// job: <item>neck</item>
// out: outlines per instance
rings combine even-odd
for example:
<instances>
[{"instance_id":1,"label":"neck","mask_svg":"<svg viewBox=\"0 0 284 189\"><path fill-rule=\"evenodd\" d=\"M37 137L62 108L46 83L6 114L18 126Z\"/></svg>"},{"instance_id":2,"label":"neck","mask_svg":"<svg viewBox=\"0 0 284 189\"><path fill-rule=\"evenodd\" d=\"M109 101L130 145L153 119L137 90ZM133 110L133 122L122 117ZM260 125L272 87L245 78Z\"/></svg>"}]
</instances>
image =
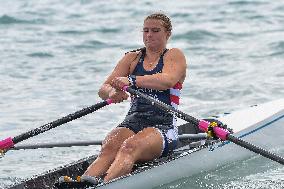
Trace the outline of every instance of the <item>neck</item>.
<instances>
[{"instance_id":1,"label":"neck","mask_svg":"<svg viewBox=\"0 0 284 189\"><path fill-rule=\"evenodd\" d=\"M159 49L154 49L146 48L146 56L147 56L151 59L155 59L159 58L162 54L164 52L165 48Z\"/></svg>"}]
</instances>

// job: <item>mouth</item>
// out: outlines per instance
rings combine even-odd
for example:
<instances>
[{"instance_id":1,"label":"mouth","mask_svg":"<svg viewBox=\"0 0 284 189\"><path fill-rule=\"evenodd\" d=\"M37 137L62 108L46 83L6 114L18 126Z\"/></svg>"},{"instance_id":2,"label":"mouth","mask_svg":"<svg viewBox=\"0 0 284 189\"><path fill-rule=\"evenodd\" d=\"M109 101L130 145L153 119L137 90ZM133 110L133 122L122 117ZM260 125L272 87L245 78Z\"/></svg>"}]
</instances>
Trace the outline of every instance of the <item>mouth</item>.
<instances>
[{"instance_id":1,"label":"mouth","mask_svg":"<svg viewBox=\"0 0 284 189\"><path fill-rule=\"evenodd\" d=\"M146 40L146 43L152 43L156 41L153 40Z\"/></svg>"}]
</instances>

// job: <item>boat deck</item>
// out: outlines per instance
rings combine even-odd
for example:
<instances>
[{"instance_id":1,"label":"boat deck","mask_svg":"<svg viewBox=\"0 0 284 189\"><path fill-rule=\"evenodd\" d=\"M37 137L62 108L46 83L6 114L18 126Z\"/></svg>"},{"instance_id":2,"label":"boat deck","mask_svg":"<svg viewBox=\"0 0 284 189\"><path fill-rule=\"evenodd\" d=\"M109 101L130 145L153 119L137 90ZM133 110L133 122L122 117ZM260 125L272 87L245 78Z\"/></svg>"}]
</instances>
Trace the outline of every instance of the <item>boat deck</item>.
<instances>
[{"instance_id":1,"label":"boat deck","mask_svg":"<svg viewBox=\"0 0 284 189\"><path fill-rule=\"evenodd\" d=\"M10 187L9 189L20 189L27 188L32 189L45 188L50 189L57 188L53 185L58 179L61 175L67 175L75 179L78 175L82 175L92 162L96 159L97 155L92 156L88 157L64 166L65 167L60 167L53 170L48 171L40 175L37 175L31 178L20 183ZM201 148L204 148L208 143L205 144L205 141L202 142L198 140L188 139L183 139L178 142L178 147L173 153L168 156L157 159L144 163L139 163L135 164L131 175L139 173L156 166L158 166L167 162L172 161L178 157L185 152L189 153L189 150L195 151ZM189 123L187 123L179 126L179 134L195 134L201 132ZM117 178L122 179L123 177Z\"/></svg>"}]
</instances>

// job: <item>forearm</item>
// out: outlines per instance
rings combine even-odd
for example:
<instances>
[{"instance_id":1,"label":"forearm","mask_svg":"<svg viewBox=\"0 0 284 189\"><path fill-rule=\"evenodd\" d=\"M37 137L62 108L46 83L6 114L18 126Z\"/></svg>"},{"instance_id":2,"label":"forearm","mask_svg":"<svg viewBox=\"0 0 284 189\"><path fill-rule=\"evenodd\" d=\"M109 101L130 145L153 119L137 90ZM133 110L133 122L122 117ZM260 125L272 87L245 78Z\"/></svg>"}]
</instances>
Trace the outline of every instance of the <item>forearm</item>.
<instances>
[{"instance_id":1,"label":"forearm","mask_svg":"<svg viewBox=\"0 0 284 189\"><path fill-rule=\"evenodd\" d=\"M140 76L136 76L136 85L137 87L154 89L159 90L165 90L170 88L174 86L178 81L179 80L175 78L168 74L160 73L156 73L158 74L150 75Z\"/></svg>"}]
</instances>

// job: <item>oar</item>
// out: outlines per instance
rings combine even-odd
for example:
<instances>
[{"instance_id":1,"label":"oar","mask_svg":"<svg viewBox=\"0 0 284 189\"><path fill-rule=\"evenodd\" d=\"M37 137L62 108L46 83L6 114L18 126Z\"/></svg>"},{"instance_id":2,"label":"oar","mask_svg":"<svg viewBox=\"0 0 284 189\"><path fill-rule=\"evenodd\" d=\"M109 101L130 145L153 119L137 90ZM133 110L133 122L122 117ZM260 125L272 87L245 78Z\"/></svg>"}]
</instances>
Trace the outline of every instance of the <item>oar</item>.
<instances>
[{"instance_id":1,"label":"oar","mask_svg":"<svg viewBox=\"0 0 284 189\"><path fill-rule=\"evenodd\" d=\"M112 99L108 99L104 101L102 101L94 105L87 107L68 115L49 123L41 126L37 128L24 133L14 137L9 137L1 141L0 142L0 151L6 151L8 150L16 144L27 139L32 137L49 130L54 128L71 121L91 113L103 107L112 103Z\"/></svg>"},{"instance_id":2,"label":"oar","mask_svg":"<svg viewBox=\"0 0 284 189\"><path fill-rule=\"evenodd\" d=\"M101 145L102 145L102 140L98 140L94 141L79 141L67 142L49 143L28 144L23 145L17 145L9 149L12 150L24 150L31 149L48 148L63 147L82 146ZM179 139L182 140L199 140L208 138L206 133L199 133L197 134L185 134L179 135Z\"/></svg>"},{"instance_id":3,"label":"oar","mask_svg":"<svg viewBox=\"0 0 284 189\"><path fill-rule=\"evenodd\" d=\"M142 93L130 87L124 85L123 90L128 92L133 95L139 96L147 100L153 104L161 109L166 111L186 121L191 123L196 126L201 130L210 133L212 130L216 136L222 140L227 140L232 142L247 149L263 156L279 163L283 165L284 165L284 158L268 151L259 147L249 143L239 138L234 136L228 131L224 129L217 126L215 126L208 122L204 120L199 120L179 110L173 108L173 107L166 104L160 101L155 99L152 97Z\"/></svg>"},{"instance_id":4,"label":"oar","mask_svg":"<svg viewBox=\"0 0 284 189\"><path fill-rule=\"evenodd\" d=\"M102 145L102 141L100 140L96 140L98 141L80 141L68 142L50 143L45 143L33 144L21 145L17 145L9 149L12 150L23 150L32 149L47 148L64 147L81 146L99 145Z\"/></svg>"}]
</instances>

